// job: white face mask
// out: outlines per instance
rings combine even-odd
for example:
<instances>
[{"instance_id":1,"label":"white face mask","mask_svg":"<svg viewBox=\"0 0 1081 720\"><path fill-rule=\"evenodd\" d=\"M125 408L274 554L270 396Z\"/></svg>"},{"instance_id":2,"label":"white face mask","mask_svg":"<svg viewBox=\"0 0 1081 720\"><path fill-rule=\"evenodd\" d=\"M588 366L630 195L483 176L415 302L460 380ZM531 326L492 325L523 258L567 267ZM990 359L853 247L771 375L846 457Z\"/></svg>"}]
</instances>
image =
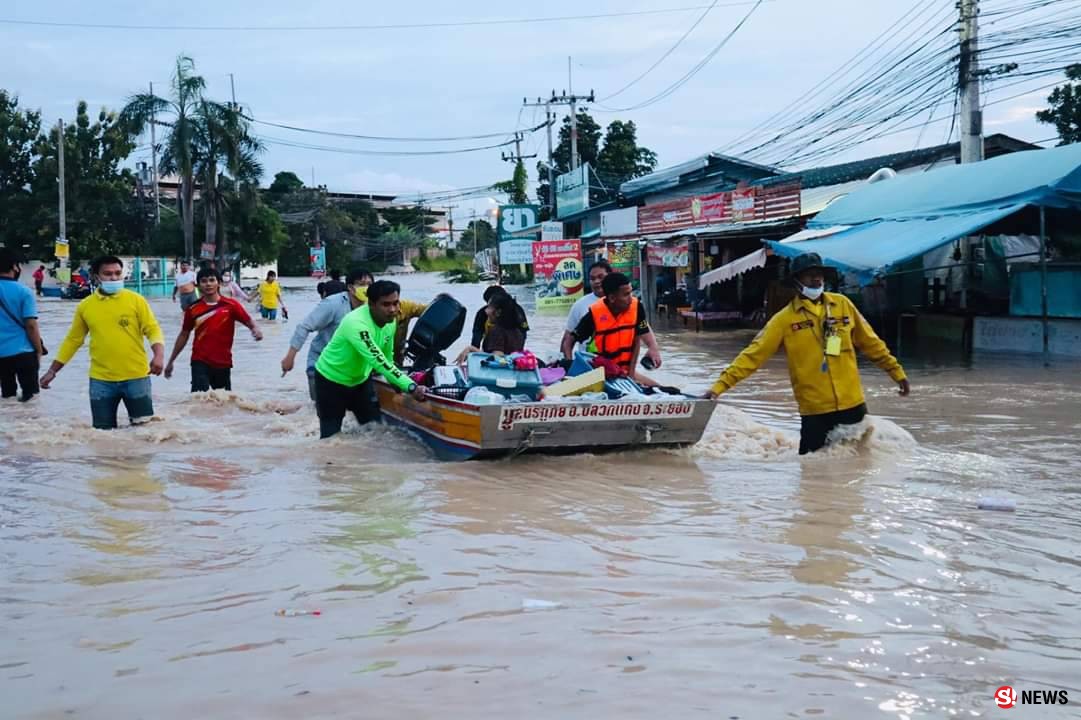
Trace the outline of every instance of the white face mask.
<instances>
[{"instance_id":1,"label":"white face mask","mask_svg":"<svg viewBox=\"0 0 1081 720\"><path fill-rule=\"evenodd\" d=\"M807 298L813 301L817 300L821 296L824 291L823 287L812 288L801 285L800 286L801 293Z\"/></svg>"}]
</instances>

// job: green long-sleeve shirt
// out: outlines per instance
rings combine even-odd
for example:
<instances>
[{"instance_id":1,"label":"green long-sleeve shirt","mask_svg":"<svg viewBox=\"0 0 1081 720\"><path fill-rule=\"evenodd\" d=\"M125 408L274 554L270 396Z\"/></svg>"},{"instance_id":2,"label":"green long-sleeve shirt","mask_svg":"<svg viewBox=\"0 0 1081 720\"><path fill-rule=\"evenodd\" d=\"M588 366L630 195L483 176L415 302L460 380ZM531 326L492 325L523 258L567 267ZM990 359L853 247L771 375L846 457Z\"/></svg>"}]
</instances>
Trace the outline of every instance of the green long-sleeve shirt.
<instances>
[{"instance_id":1,"label":"green long-sleeve shirt","mask_svg":"<svg viewBox=\"0 0 1081 720\"><path fill-rule=\"evenodd\" d=\"M373 371L378 373L397 388L406 391L413 382L392 362L397 322L393 320L379 328L374 321L368 305L364 305L348 313L342 320L330 341L320 355L315 367L325 378L339 384L351 387L361 384L369 378Z\"/></svg>"}]
</instances>

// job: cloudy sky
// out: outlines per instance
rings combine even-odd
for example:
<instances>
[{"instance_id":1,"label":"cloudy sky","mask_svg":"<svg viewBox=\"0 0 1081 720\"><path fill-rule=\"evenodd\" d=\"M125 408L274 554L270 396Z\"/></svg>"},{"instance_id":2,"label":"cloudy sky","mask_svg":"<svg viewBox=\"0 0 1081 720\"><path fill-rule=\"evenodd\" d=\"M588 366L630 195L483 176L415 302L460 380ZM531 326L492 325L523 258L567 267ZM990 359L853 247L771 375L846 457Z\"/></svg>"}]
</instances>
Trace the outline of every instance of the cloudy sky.
<instances>
[{"instance_id":1,"label":"cloudy sky","mask_svg":"<svg viewBox=\"0 0 1081 720\"><path fill-rule=\"evenodd\" d=\"M642 74L684 35L712 0L555 0L527 5L426 1L389 3L353 0L165 1L5 0L0 9L0 86L18 93L24 105L41 109L49 122L73 116L76 100L115 109L151 81L164 91L178 53L192 56L213 97L228 100L232 72L238 99L258 119L322 130L393 137L453 137L507 132L541 123L544 111L522 107L522 99L566 89L568 56L572 57L574 89L606 96ZM896 26L905 12L928 18L954 3L945 0L771 0L763 3L710 62L667 98L639 110L595 113L602 125L615 118L635 120L641 141L658 153L662 167L720 148L826 79L869 42ZM361 155L284 146L278 140L365 151L464 148L496 143L501 139L452 142L374 142L302 134L266 126L256 126L269 145L264 160L269 175L284 168L336 190L413 193L481 185L509 177L511 166L501 161L500 150L414 157ZM755 5L751 1L719 0L682 43L647 76L604 104L609 107L635 106L670 86L705 58ZM1054 128L1034 122L1033 113L1045 104L1047 76L1011 86L996 97L1012 98L986 107L987 132L1005 132L1031 141L1054 137ZM940 121L848 149L829 160L840 161L943 142L951 123ZM534 22L537 18L643 12L647 14ZM160 27L59 27L28 21ZM543 132L528 136L524 149L544 151ZM344 26L432 24L431 27L364 29ZM984 0L993 12L1009 6L1012 0ZM241 30L237 26L275 27L271 30Z\"/></svg>"}]
</instances>

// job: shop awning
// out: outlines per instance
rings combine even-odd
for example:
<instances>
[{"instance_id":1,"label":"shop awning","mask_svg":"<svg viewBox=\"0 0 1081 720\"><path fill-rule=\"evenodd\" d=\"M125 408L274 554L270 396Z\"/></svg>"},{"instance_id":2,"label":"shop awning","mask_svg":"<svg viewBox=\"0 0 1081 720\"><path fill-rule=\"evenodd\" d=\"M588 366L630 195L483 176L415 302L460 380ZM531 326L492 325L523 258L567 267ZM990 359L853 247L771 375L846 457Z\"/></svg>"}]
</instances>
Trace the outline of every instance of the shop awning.
<instances>
[{"instance_id":1,"label":"shop awning","mask_svg":"<svg viewBox=\"0 0 1081 720\"><path fill-rule=\"evenodd\" d=\"M891 267L920 256L944 244L974 233L1022 209L1026 205L1022 203L962 213L898 220L882 220L866 223L823 237L796 242L780 241L766 241L773 252L784 257L793 257L812 252L818 253L826 264L848 273L854 273L862 286L870 283L877 274L888 273Z\"/></svg>"},{"instance_id":2,"label":"shop awning","mask_svg":"<svg viewBox=\"0 0 1081 720\"><path fill-rule=\"evenodd\" d=\"M714 283L724 282L752 269L764 267L767 259L767 250L763 248L701 275L699 279L699 289L703 289Z\"/></svg>"}]
</instances>

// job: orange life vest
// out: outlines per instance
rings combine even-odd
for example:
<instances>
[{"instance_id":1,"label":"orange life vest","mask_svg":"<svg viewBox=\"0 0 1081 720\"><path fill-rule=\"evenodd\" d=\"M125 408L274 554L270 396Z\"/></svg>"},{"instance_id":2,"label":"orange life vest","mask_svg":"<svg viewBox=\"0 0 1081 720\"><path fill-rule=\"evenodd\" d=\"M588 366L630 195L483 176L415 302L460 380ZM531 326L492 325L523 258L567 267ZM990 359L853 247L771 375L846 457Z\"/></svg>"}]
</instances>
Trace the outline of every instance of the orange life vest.
<instances>
[{"instance_id":1,"label":"orange life vest","mask_svg":"<svg viewBox=\"0 0 1081 720\"><path fill-rule=\"evenodd\" d=\"M614 315L603 298L590 306L594 329L594 338L598 355L609 359L630 372L633 359L634 344L637 337L636 330L639 305L638 299L632 297L630 307L623 313L618 316Z\"/></svg>"}]
</instances>

